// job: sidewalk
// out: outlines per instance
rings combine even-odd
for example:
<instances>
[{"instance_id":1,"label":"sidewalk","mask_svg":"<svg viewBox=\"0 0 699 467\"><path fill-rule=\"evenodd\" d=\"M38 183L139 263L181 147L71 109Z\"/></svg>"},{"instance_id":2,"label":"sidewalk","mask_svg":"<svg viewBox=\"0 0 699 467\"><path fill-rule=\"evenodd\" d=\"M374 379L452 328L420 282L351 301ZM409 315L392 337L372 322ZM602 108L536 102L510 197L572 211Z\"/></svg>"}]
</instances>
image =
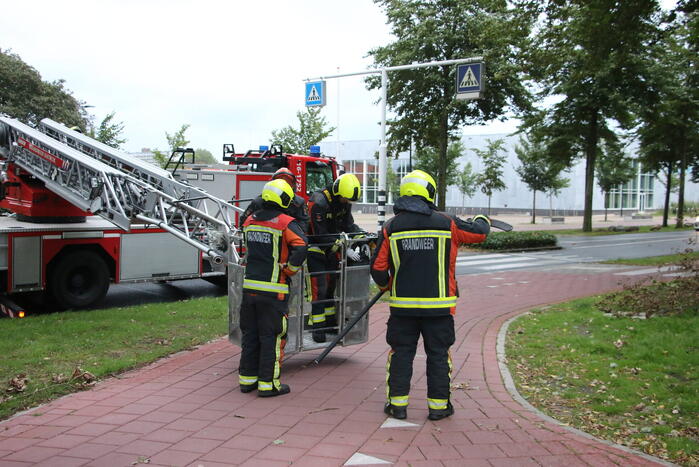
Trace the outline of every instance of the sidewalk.
<instances>
[{"instance_id":1,"label":"sidewalk","mask_svg":"<svg viewBox=\"0 0 699 467\"><path fill-rule=\"evenodd\" d=\"M290 385L293 393L270 400L239 392L237 380L239 349L222 339L99 384L92 390L68 396L0 424L0 466L129 466L147 463L152 466L197 466L212 467L228 465L263 466L332 466L377 464L407 466L624 466L657 465L654 461L580 435L541 418L515 401L504 385L496 354L496 339L504 321L534 306L604 292L618 286L619 276L604 274L575 274L517 271L461 277L461 296L456 317L457 339L452 349L455 416L436 422L427 421L424 351L418 347L407 421L390 420L383 414L386 349L384 337L388 308L383 302L370 313L370 341L363 345L335 349L321 365L312 364L316 351L293 356L284 362L282 380Z\"/></svg>"}]
</instances>

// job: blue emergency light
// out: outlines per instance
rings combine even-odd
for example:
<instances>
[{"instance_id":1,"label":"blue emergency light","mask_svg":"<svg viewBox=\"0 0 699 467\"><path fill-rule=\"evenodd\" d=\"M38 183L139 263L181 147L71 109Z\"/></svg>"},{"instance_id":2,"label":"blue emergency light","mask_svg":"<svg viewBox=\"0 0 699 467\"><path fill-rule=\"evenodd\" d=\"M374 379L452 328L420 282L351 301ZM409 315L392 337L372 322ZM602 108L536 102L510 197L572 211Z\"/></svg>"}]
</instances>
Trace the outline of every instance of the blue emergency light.
<instances>
[{"instance_id":1,"label":"blue emergency light","mask_svg":"<svg viewBox=\"0 0 699 467\"><path fill-rule=\"evenodd\" d=\"M265 145L260 145L259 147L259 151L262 152L268 151L269 150L269 146Z\"/></svg>"},{"instance_id":2,"label":"blue emergency light","mask_svg":"<svg viewBox=\"0 0 699 467\"><path fill-rule=\"evenodd\" d=\"M320 150L320 146L316 145L312 145L314 146L310 146L310 154L313 155L320 155L321 151Z\"/></svg>"}]
</instances>

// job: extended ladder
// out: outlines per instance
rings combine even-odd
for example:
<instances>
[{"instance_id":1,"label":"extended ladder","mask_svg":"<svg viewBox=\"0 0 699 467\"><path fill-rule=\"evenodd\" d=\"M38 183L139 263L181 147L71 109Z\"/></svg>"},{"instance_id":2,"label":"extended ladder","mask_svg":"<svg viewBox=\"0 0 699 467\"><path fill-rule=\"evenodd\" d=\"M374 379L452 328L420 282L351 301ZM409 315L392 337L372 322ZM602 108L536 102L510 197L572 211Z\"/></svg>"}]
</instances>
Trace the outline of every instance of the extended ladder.
<instances>
[{"instance_id":1,"label":"extended ladder","mask_svg":"<svg viewBox=\"0 0 699 467\"><path fill-rule=\"evenodd\" d=\"M0 156L26 171L44 183L47 188L79 208L99 215L125 230L129 231L132 221L156 225L208 254L214 263L221 264L229 253L231 262L239 262L239 255L231 243L237 232L231 221L233 212L238 208L215 198L200 190L195 190L160 173L157 167L147 167L141 161L137 164L112 149L106 151L90 138L67 129L65 131L81 136L80 143L86 148L92 147L109 165L93 155L88 155L18 121L7 117L0 117L0 122L5 128L0 128ZM194 206L204 199L215 202L221 207L215 216ZM197 194L192 199L185 196L191 193ZM78 139L73 137L76 147Z\"/></svg>"}]
</instances>

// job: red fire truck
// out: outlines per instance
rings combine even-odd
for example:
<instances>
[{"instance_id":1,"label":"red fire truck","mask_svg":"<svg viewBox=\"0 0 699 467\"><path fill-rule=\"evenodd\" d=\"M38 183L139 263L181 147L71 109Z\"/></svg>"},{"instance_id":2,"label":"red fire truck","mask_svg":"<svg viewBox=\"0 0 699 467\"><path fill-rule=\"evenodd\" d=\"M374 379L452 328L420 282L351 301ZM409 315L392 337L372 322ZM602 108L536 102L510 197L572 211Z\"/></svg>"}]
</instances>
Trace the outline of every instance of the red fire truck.
<instances>
[{"instance_id":1,"label":"red fire truck","mask_svg":"<svg viewBox=\"0 0 699 467\"><path fill-rule=\"evenodd\" d=\"M179 170L174 178L172 173L71 131L47 119L37 131L5 117L0 117L0 207L5 211L0 218L0 310L11 316L24 316L24 310L14 300L28 294L44 293L56 309L89 307L103 299L111 283L157 282L196 278L225 282L226 266L220 253L211 248L210 230L181 220L193 213L195 222L225 225L219 218L239 216L229 205L222 206L221 200L238 200L256 197L273 171L282 166L289 167L298 177L297 193L307 197L308 192L331 183L337 174L337 163L328 157L284 154L279 146L235 155L232 145L224 145L224 155L229 164L220 168L196 166ZM157 209L164 198L168 209ZM23 148L9 157L13 146ZM197 185L215 196L196 190ZM236 201L241 208L246 206L246 201ZM153 212L146 216L134 212ZM174 206L182 211L174 214ZM91 214L101 211L100 217Z\"/></svg>"}]
</instances>

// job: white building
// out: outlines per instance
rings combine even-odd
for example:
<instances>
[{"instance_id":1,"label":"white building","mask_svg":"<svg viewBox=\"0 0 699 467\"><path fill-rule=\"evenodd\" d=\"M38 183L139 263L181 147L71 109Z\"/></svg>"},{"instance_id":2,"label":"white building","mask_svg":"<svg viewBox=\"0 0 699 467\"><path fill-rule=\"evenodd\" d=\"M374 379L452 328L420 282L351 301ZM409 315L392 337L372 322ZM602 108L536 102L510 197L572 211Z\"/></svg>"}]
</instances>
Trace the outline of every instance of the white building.
<instances>
[{"instance_id":1,"label":"white building","mask_svg":"<svg viewBox=\"0 0 699 467\"><path fill-rule=\"evenodd\" d=\"M474 171L478 172L482 167L481 161L470 148L487 149L488 140L504 139L508 159L503 169L503 176L507 189L494 193L491 200L491 208L497 211L509 210L530 211L532 206L532 192L521 180L515 170L520 164L514 149L520 137L506 134L492 134L490 135L469 135L462 138L467 153L457 160L460 169L467 161L472 164ZM321 152L331 156L338 155L347 172L356 173L363 185L362 203L375 204L378 181L378 148L379 144L378 140L332 141L320 142ZM609 210L622 209L632 211L654 210L663 208L665 186L649 173L644 173L641 164L634 163L637 169L636 176L626 184L609 193ZM581 213L584 209L585 171L585 159L579 159L569 172L563 175L570 180L570 186L562 190L560 194L551 200L542 193L537 193L537 210L547 211L551 207L559 214ZM462 195L455 186L449 186L447 193L446 206L463 206L473 208L486 208L488 204L488 197L479 191L471 198L462 199ZM400 153L398 158L389 160L394 171L401 176L409 171L409 153ZM699 201L699 185L686 180L685 201ZM593 199L593 211L604 211L604 194L596 183ZM672 193L670 201L677 201L677 193Z\"/></svg>"}]
</instances>

